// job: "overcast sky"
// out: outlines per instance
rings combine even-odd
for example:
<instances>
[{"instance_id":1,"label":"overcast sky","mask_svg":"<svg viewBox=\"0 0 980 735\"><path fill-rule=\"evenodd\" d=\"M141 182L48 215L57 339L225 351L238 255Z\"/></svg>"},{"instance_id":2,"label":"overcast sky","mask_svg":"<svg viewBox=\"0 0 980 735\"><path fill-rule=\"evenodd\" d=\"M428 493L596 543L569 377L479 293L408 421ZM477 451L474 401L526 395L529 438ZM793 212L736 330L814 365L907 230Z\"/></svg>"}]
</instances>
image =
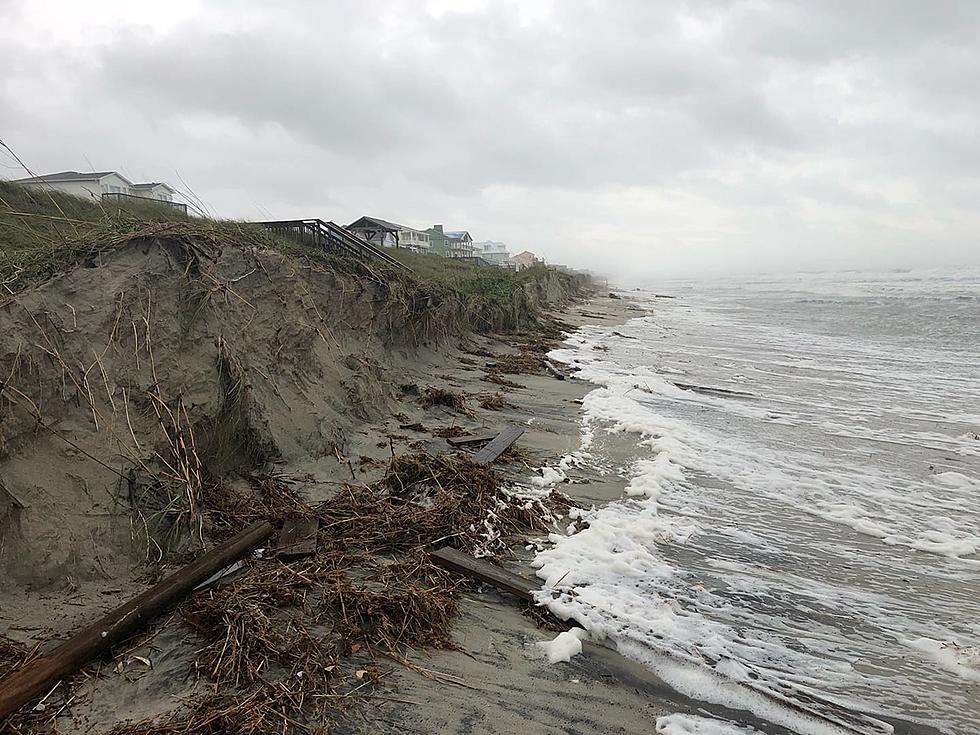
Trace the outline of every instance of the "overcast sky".
<instances>
[{"instance_id":1,"label":"overcast sky","mask_svg":"<svg viewBox=\"0 0 980 735\"><path fill-rule=\"evenodd\" d=\"M654 0L434 0L260 3L169 0L165 3L0 0L0 137L38 173L66 170L117 170L132 178L189 187L219 216L253 218L319 217L347 223L365 213L424 229L436 222L543 255L550 261L597 268L621 278L744 271L980 264L980 0L777 0L661 2ZM24 176L8 155L0 153L0 177Z\"/></svg>"}]
</instances>

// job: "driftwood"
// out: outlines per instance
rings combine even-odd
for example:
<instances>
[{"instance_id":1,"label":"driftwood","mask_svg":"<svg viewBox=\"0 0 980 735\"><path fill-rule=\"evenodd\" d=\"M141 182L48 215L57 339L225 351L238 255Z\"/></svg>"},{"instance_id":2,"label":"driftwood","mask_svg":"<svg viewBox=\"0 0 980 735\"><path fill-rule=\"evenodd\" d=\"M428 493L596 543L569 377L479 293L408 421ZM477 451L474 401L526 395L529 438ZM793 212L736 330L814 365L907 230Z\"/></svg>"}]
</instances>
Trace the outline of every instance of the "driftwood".
<instances>
[{"instance_id":1,"label":"driftwood","mask_svg":"<svg viewBox=\"0 0 980 735\"><path fill-rule=\"evenodd\" d=\"M497 436L497 432L494 433L446 438L447 443L454 447L458 447L479 444L484 444L492 440Z\"/></svg>"},{"instance_id":2,"label":"driftwood","mask_svg":"<svg viewBox=\"0 0 980 735\"><path fill-rule=\"evenodd\" d=\"M471 457L475 464L490 464L495 460L521 436L524 432L524 427L508 426L498 433L496 437L482 449Z\"/></svg>"},{"instance_id":3,"label":"driftwood","mask_svg":"<svg viewBox=\"0 0 980 735\"><path fill-rule=\"evenodd\" d=\"M47 693L63 678L75 672L89 661L131 636L151 620L189 594L194 588L231 563L244 555L271 535L273 528L268 522L261 521L253 524L228 541L205 554L145 592L81 631L61 645L0 680L0 720L4 719L34 699Z\"/></svg>"},{"instance_id":4,"label":"driftwood","mask_svg":"<svg viewBox=\"0 0 980 735\"><path fill-rule=\"evenodd\" d=\"M284 561L289 561L311 555L316 552L319 521L316 517L298 517L287 519L277 538L274 552L277 558Z\"/></svg>"},{"instance_id":5,"label":"driftwood","mask_svg":"<svg viewBox=\"0 0 980 735\"><path fill-rule=\"evenodd\" d=\"M540 588L540 584L508 571L492 563L476 558L450 547L445 547L429 554L433 561L439 565L449 570L489 584L501 591L512 594L525 601L533 602L533 591Z\"/></svg>"},{"instance_id":6,"label":"driftwood","mask_svg":"<svg viewBox=\"0 0 980 735\"><path fill-rule=\"evenodd\" d=\"M676 382L672 382L674 386L680 389L708 395L725 396L745 398L756 398L755 394L744 392L721 388L717 388Z\"/></svg>"},{"instance_id":7,"label":"driftwood","mask_svg":"<svg viewBox=\"0 0 980 735\"><path fill-rule=\"evenodd\" d=\"M554 377L559 380L565 380L566 376L563 372L554 366L549 360L542 358L541 361L542 366Z\"/></svg>"}]
</instances>

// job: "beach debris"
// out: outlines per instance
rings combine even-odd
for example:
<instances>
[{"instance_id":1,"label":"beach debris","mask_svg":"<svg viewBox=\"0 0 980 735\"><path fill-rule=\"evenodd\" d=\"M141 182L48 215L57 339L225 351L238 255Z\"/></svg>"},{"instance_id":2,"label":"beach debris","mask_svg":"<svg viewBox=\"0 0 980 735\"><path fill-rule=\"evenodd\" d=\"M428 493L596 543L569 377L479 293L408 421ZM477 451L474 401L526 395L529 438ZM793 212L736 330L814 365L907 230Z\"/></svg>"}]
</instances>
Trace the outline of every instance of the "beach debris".
<instances>
[{"instance_id":1,"label":"beach debris","mask_svg":"<svg viewBox=\"0 0 980 735\"><path fill-rule=\"evenodd\" d=\"M621 299L621 297L615 293L613 292L609 292L608 294L608 298L613 299Z\"/></svg>"},{"instance_id":2,"label":"beach debris","mask_svg":"<svg viewBox=\"0 0 980 735\"><path fill-rule=\"evenodd\" d=\"M454 572L490 585L501 591L511 594L527 602L534 602L533 592L541 587L538 583L508 571L484 559L478 559L451 547L444 547L430 553L430 558L437 564Z\"/></svg>"},{"instance_id":3,"label":"beach debris","mask_svg":"<svg viewBox=\"0 0 980 735\"><path fill-rule=\"evenodd\" d=\"M422 390L420 396L420 403L425 408L429 408L437 406L441 406L449 408L455 412L468 415L472 415L472 411L468 405L465 395L441 388L429 386Z\"/></svg>"},{"instance_id":4,"label":"beach debris","mask_svg":"<svg viewBox=\"0 0 980 735\"><path fill-rule=\"evenodd\" d=\"M540 360L539 356L529 349L523 349L519 352L514 354L507 354L499 355L492 361L487 362L485 367L507 374L533 374L539 372L540 364Z\"/></svg>"},{"instance_id":5,"label":"beach debris","mask_svg":"<svg viewBox=\"0 0 980 735\"><path fill-rule=\"evenodd\" d=\"M30 701L44 694L61 679L74 672L101 653L129 637L152 619L187 595L201 582L254 548L271 535L273 528L268 522L261 521L253 524L225 543L211 550L150 589L81 631L49 653L38 658L0 680L0 720L14 713Z\"/></svg>"},{"instance_id":6,"label":"beach debris","mask_svg":"<svg viewBox=\"0 0 980 735\"><path fill-rule=\"evenodd\" d=\"M635 340L639 338L629 335L624 334L618 331L613 331L612 334L621 338L626 339Z\"/></svg>"},{"instance_id":7,"label":"beach debris","mask_svg":"<svg viewBox=\"0 0 980 735\"><path fill-rule=\"evenodd\" d=\"M194 588L195 592L206 588L221 580L231 576L246 566L245 561L239 560L218 571L210 577Z\"/></svg>"},{"instance_id":8,"label":"beach debris","mask_svg":"<svg viewBox=\"0 0 980 735\"><path fill-rule=\"evenodd\" d=\"M438 428L433 430L433 435L438 437L445 438L452 443L450 440L456 437L460 437L465 435L469 432L462 427L455 424L452 425Z\"/></svg>"},{"instance_id":9,"label":"beach debris","mask_svg":"<svg viewBox=\"0 0 980 735\"><path fill-rule=\"evenodd\" d=\"M510 380L504 377L502 373L496 368L487 368L484 372L483 379L488 382L496 384L504 387L513 388L521 388L526 387L521 384Z\"/></svg>"},{"instance_id":10,"label":"beach debris","mask_svg":"<svg viewBox=\"0 0 980 735\"><path fill-rule=\"evenodd\" d=\"M278 535L274 550L275 556L284 561L290 561L315 554L317 546L317 534L319 527L319 520L312 516L294 516L286 520Z\"/></svg>"},{"instance_id":11,"label":"beach debris","mask_svg":"<svg viewBox=\"0 0 980 735\"><path fill-rule=\"evenodd\" d=\"M484 393L479 396L479 405L483 408L489 410L500 410L510 405L505 399L503 395L499 392L495 392L493 393Z\"/></svg>"},{"instance_id":12,"label":"beach debris","mask_svg":"<svg viewBox=\"0 0 980 735\"><path fill-rule=\"evenodd\" d=\"M674 386L682 390L700 393L702 394L726 397L755 398L756 396L751 393L721 388L709 387L683 383L675 382L671 382Z\"/></svg>"},{"instance_id":13,"label":"beach debris","mask_svg":"<svg viewBox=\"0 0 980 735\"><path fill-rule=\"evenodd\" d=\"M559 380L566 380L566 374L557 368L553 363L546 359L542 358L541 363L548 373Z\"/></svg>"},{"instance_id":14,"label":"beach debris","mask_svg":"<svg viewBox=\"0 0 980 735\"><path fill-rule=\"evenodd\" d=\"M472 456L473 463L479 465L486 465L491 463L495 460L517 440L525 431L524 427L512 426L507 426L497 434L497 436L483 448Z\"/></svg>"},{"instance_id":15,"label":"beach debris","mask_svg":"<svg viewBox=\"0 0 980 735\"><path fill-rule=\"evenodd\" d=\"M499 432L474 435L461 435L447 438L447 442L452 446L457 447L479 444L484 444L495 438Z\"/></svg>"}]
</instances>

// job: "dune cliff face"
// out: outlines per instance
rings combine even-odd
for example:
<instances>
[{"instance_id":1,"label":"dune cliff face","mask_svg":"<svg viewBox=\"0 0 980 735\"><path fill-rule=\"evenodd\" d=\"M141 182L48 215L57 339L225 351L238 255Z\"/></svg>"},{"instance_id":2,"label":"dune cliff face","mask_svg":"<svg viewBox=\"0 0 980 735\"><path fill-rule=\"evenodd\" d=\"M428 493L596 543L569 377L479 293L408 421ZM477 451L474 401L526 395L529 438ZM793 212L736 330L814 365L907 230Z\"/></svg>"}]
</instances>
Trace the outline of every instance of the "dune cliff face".
<instances>
[{"instance_id":1,"label":"dune cliff face","mask_svg":"<svg viewBox=\"0 0 980 735\"><path fill-rule=\"evenodd\" d=\"M449 289L422 287L411 279L349 273L276 252L238 247L219 248L187 238L138 238L15 296L0 307L0 576L9 584L49 585L122 575L136 563L161 552L155 544L193 528L193 514L210 482L274 462L298 466L343 449L358 425L385 412L398 391L400 367L410 363L419 349L436 348L468 332L519 329L534 324L536 308L568 298L572 280L551 273L516 290L510 304L467 298Z\"/></svg>"}]
</instances>

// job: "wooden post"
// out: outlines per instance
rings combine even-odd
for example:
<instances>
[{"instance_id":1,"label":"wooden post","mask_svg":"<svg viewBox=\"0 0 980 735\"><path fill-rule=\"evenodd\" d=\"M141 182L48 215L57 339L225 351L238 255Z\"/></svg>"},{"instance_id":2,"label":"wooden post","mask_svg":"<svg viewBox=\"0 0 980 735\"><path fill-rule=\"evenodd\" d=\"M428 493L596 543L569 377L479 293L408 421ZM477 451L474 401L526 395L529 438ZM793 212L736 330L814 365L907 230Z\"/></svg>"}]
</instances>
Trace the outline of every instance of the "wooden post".
<instances>
[{"instance_id":1,"label":"wooden post","mask_svg":"<svg viewBox=\"0 0 980 735\"><path fill-rule=\"evenodd\" d=\"M128 638L155 617L189 594L193 589L216 572L247 553L271 535L273 528L267 521L255 522L230 540L208 552L155 586L81 631L60 646L0 680L0 722L34 699L47 693L59 681L114 645Z\"/></svg>"}]
</instances>

